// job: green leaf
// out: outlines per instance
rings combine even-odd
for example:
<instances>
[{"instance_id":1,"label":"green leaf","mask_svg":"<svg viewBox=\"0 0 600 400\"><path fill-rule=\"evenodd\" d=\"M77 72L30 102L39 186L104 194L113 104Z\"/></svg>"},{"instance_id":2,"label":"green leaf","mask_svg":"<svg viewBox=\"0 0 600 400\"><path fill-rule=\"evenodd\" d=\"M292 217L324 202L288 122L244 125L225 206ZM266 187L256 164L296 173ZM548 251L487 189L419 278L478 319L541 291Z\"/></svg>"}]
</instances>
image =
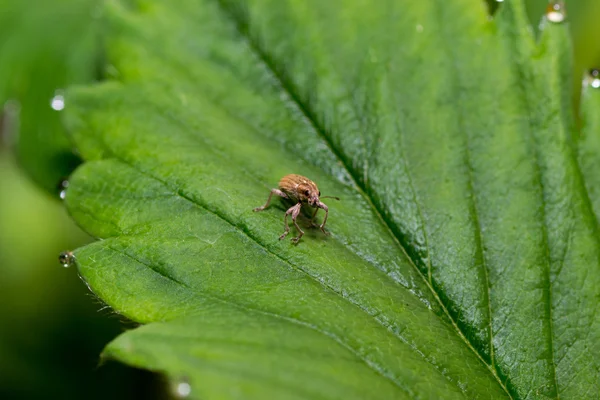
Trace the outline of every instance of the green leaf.
<instances>
[{"instance_id":1,"label":"green leaf","mask_svg":"<svg viewBox=\"0 0 600 400\"><path fill-rule=\"evenodd\" d=\"M73 151L61 120L60 96L67 85L92 81L95 75L98 49L97 21L93 17L99 10L97 0L27 0L0 0L0 105L7 103L3 128L7 131L3 133L15 147L19 163L35 182L51 194L58 195L57 185L70 174L80 161ZM54 109L51 104L54 97L56 101Z\"/></svg>"},{"instance_id":2,"label":"green leaf","mask_svg":"<svg viewBox=\"0 0 600 400\"><path fill-rule=\"evenodd\" d=\"M579 161L584 178L587 191L589 194L589 200L596 216L597 224L600 222L600 176L598 173L600 170L600 92L600 79L596 76L588 76L587 86L583 92L581 108L583 125L580 136L576 137L578 148Z\"/></svg>"},{"instance_id":3,"label":"green leaf","mask_svg":"<svg viewBox=\"0 0 600 400\"><path fill-rule=\"evenodd\" d=\"M215 0L170 2L157 0L132 3L107 2L110 35L106 45L119 79L70 91L67 120L85 164L73 175L66 202L74 219L92 235L104 239L75 251L79 271L92 290L116 311L147 326L125 333L108 346L105 355L190 382L193 396L204 399L261 398L589 398L600 392L600 322L595 317L600 297L600 236L576 153L571 146L575 129L570 102L570 49L565 26L546 23L539 42L534 42L521 1L507 2L491 21L484 6L461 0L455 2ZM279 240L286 204L277 200L264 212L253 213L283 175L299 173L315 181L324 195L341 196L340 203L328 198L330 238L309 227L305 215L298 219L307 232L298 246Z\"/></svg>"}]
</instances>

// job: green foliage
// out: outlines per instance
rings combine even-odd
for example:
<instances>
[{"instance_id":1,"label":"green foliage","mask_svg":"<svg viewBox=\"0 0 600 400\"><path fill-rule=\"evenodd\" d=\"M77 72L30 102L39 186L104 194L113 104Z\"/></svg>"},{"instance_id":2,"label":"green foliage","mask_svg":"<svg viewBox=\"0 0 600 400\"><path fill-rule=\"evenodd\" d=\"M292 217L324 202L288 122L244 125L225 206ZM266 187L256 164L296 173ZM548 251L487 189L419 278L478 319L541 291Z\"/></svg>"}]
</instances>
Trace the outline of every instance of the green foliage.
<instances>
[{"instance_id":1,"label":"green foliage","mask_svg":"<svg viewBox=\"0 0 600 400\"><path fill-rule=\"evenodd\" d=\"M135 392L143 399L158 399L157 387L152 387L151 375L114 363L98 368L99 354L107 341L124 331L120 319L109 317L109 312L99 312L100 305L90 295L73 270L66 270L57 264L58 252L91 241L73 223L60 203L50 198L30 182L5 151L0 151L0 319L3 323L0 333L0 398L25 400L46 398L75 399L132 399Z\"/></svg>"},{"instance_id":2,"label":"green foliage","mask_svg":"<svg viewBox=\"0 0 600 400\"><path fill-rule=\"evenodd\" d=\"M98 58L98 43L97 20L92 17L100 11L98 0L55 0L51 1L39 0L0 0L0 106L11 99L13 103L7 117L11 118L4 126L10 128L4 135L11 135L10 142L15 145L19 162L37 184L52 194L58 195L57 184L71 173L79 161L72 151L72 146L67 139L59 112L51 108L51 99L71 84L90 82L95 77Z\"/></svg>"},{"instance_id":3,"label":"green foliage","mask_svg":"<svg viewBox=\"0 0 600 400\"><path fill-rule=\"evenodd\" d=\"M0 308L0 398L21 400L49 398L72 399L155 399L162 393L148 372L136 370L114 363L98 368L98 356L105 343L123 330L121 321L97 310L101 307L89 294L73 270L65 270L58 265L57 256L60 251L89 242L89 237L76 227L61 204L48 196L47 191L58 196L57 183L71 172L77 160L73 154L58 112L49 106L56 89L64 89L67 84L86 82L94 77L98 47L93 10L100 3L96 0L0 0ZM22 170L18 169L5 144L14 145ZM27 177L32 177L47 193L40 191Z\"/></svg>"},{"instance_id":4,"label":"green foliage","mask_svg":"<svg viewBox=\"0 0 600 400\"><path fill-rule=\"evenodd\" d=\"M191 382L193 395L201 399L262 398L590 398L600 392L600 321L595 317L600 297L600 238L593 206L595 155L574 152L578 137L570 101L570 47L565 26L546 23L537 43L533 37L521 1L506 2L491 22L484 8L464 0L450 2L221 0L169 1L107 2L109 60L116 70L115 80L70 91L66 119L85 164L73 175L66 202L74 219L93 236L104 239L75 251L79 271L95 293L119 313L148 325L124 334L108 346L104 355ZM264 202L270 189L286 173L300 173L316 181L323 194L339 195L342 202L329 201L331 238L311 229L298 246L279 240L285 204L277 203L261 214L250 211ZM585 139L592 141L598 125L592 110Z\"/></svg>"},{"instance_id":5,"label":"green foliage","mask_svg":"<svg viewBox=\"0 0 600 400\"><path fill-rule=\"evenodd\" d=\"M579 160L582 174L585 180L585 185L588 193L591 206L595 213L597 221L600 221L600 174L597 172L600 171L600 94L599 88L586 87L583 93L582 112L583 126L580 135L575 138L577 144ZM600 84L600 80L596 80L596 85Z\"/></svg>"}]
</instances>

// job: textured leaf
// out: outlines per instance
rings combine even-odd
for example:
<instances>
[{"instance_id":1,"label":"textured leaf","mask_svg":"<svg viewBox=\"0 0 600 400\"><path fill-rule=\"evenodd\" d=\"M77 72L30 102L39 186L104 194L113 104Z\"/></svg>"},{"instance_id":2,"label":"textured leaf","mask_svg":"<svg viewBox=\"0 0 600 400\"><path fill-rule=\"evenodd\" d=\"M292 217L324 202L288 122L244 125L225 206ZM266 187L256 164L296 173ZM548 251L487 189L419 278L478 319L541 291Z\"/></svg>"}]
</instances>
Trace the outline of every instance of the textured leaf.
<instances>
[{"instance_id":1,"label":"textured leaf","mask_svg":"<svg viewBox=\"0 0 600 400\"><path fill-rule=\"evenodd\" d=\"M565 26L546 24L538 44L533 40L521 1L507 2L491 21L483 5L465 0L450 2L285 1L181 1L176 4L157 0L127 4L108 2L109 59L119 73L117 80L70 92L67 120L85 164L73 175L66 203L74 218L91 234L103 240L75 251L80 273L98 296L127 317L149 325L124 334L107 347L106 355L189 381L197 398L515 398L590 398L600 391L600 326L595 314L600 296L599 235L577 157L570 144L575 130L570 103L570 49ZM307 234L297 246L278 240L286 205L278 201L262 213L253 213L283 175L296 172L315 180L323 193L342 197L340 203L329 199L331 238L305 225Z\"/></svg>"},{"instance_id":2,"label":"textured leaf","mask_svg":"<svg viewBox=\"0 0 600 400\"><path fill-rule=\"evenodd\" d=\"M578 145L578 154L582 172L585 179L586 188L589 195L589 200L596 217L596 226L600 220L600 176L597 171L600 171L600 89L600 81L597 77L589 76L588 85L583 92L582 101L582 112L583 128L580 136L575 138Z\"/></svg>"}]
</instances>

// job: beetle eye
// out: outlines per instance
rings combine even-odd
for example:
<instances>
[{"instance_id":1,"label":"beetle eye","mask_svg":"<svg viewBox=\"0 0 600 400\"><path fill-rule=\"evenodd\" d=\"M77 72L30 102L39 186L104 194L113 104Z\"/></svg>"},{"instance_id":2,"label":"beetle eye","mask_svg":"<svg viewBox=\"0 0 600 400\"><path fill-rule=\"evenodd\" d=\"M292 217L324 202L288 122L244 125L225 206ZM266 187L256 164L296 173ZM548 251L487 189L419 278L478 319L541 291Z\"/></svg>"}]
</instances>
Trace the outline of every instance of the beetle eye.
<instances>
[{"instance_id":1,"label":"beetle eye","mask_svg":"<svg viewBox=\"0 0 600 400\"><path fill-rule=\"evenodd\" d=\"M310 191L308 190L307 190L303 193L307 196L311 195L310 194Z\"/></svg>"}]
</instances>

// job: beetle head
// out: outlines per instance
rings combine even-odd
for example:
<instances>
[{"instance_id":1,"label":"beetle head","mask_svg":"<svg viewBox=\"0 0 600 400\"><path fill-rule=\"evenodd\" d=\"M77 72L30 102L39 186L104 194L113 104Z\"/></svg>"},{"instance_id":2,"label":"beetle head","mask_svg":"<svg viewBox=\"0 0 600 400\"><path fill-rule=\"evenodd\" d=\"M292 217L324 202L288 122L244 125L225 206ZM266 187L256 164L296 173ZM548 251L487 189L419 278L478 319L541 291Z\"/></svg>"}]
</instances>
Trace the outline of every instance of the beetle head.
<instances>
[{"instance_id":1,"label":"beetle head","mask_svg":"<svg viewBox=\"0 0 600 400\"><path fill-rule=\"evenodd\" d=\"M300 185L298 188L298 194L300 201L307 202L310 206L315 207L319 203L319 199L320 193L316 185L312 184L308 184L304 185Z\"/></svg>"},{"instance_id":2,"label":"beetle head","mask_svg":"<svg viewBox=\"0 0 600 400\"><path fill-rule=\"evenodd\" d=\"M318 193L311 193L310 197L308 198L308 202L312 207L316 207L319 202L320 202L319 199Z\"/></svg>"}]
</instances>

